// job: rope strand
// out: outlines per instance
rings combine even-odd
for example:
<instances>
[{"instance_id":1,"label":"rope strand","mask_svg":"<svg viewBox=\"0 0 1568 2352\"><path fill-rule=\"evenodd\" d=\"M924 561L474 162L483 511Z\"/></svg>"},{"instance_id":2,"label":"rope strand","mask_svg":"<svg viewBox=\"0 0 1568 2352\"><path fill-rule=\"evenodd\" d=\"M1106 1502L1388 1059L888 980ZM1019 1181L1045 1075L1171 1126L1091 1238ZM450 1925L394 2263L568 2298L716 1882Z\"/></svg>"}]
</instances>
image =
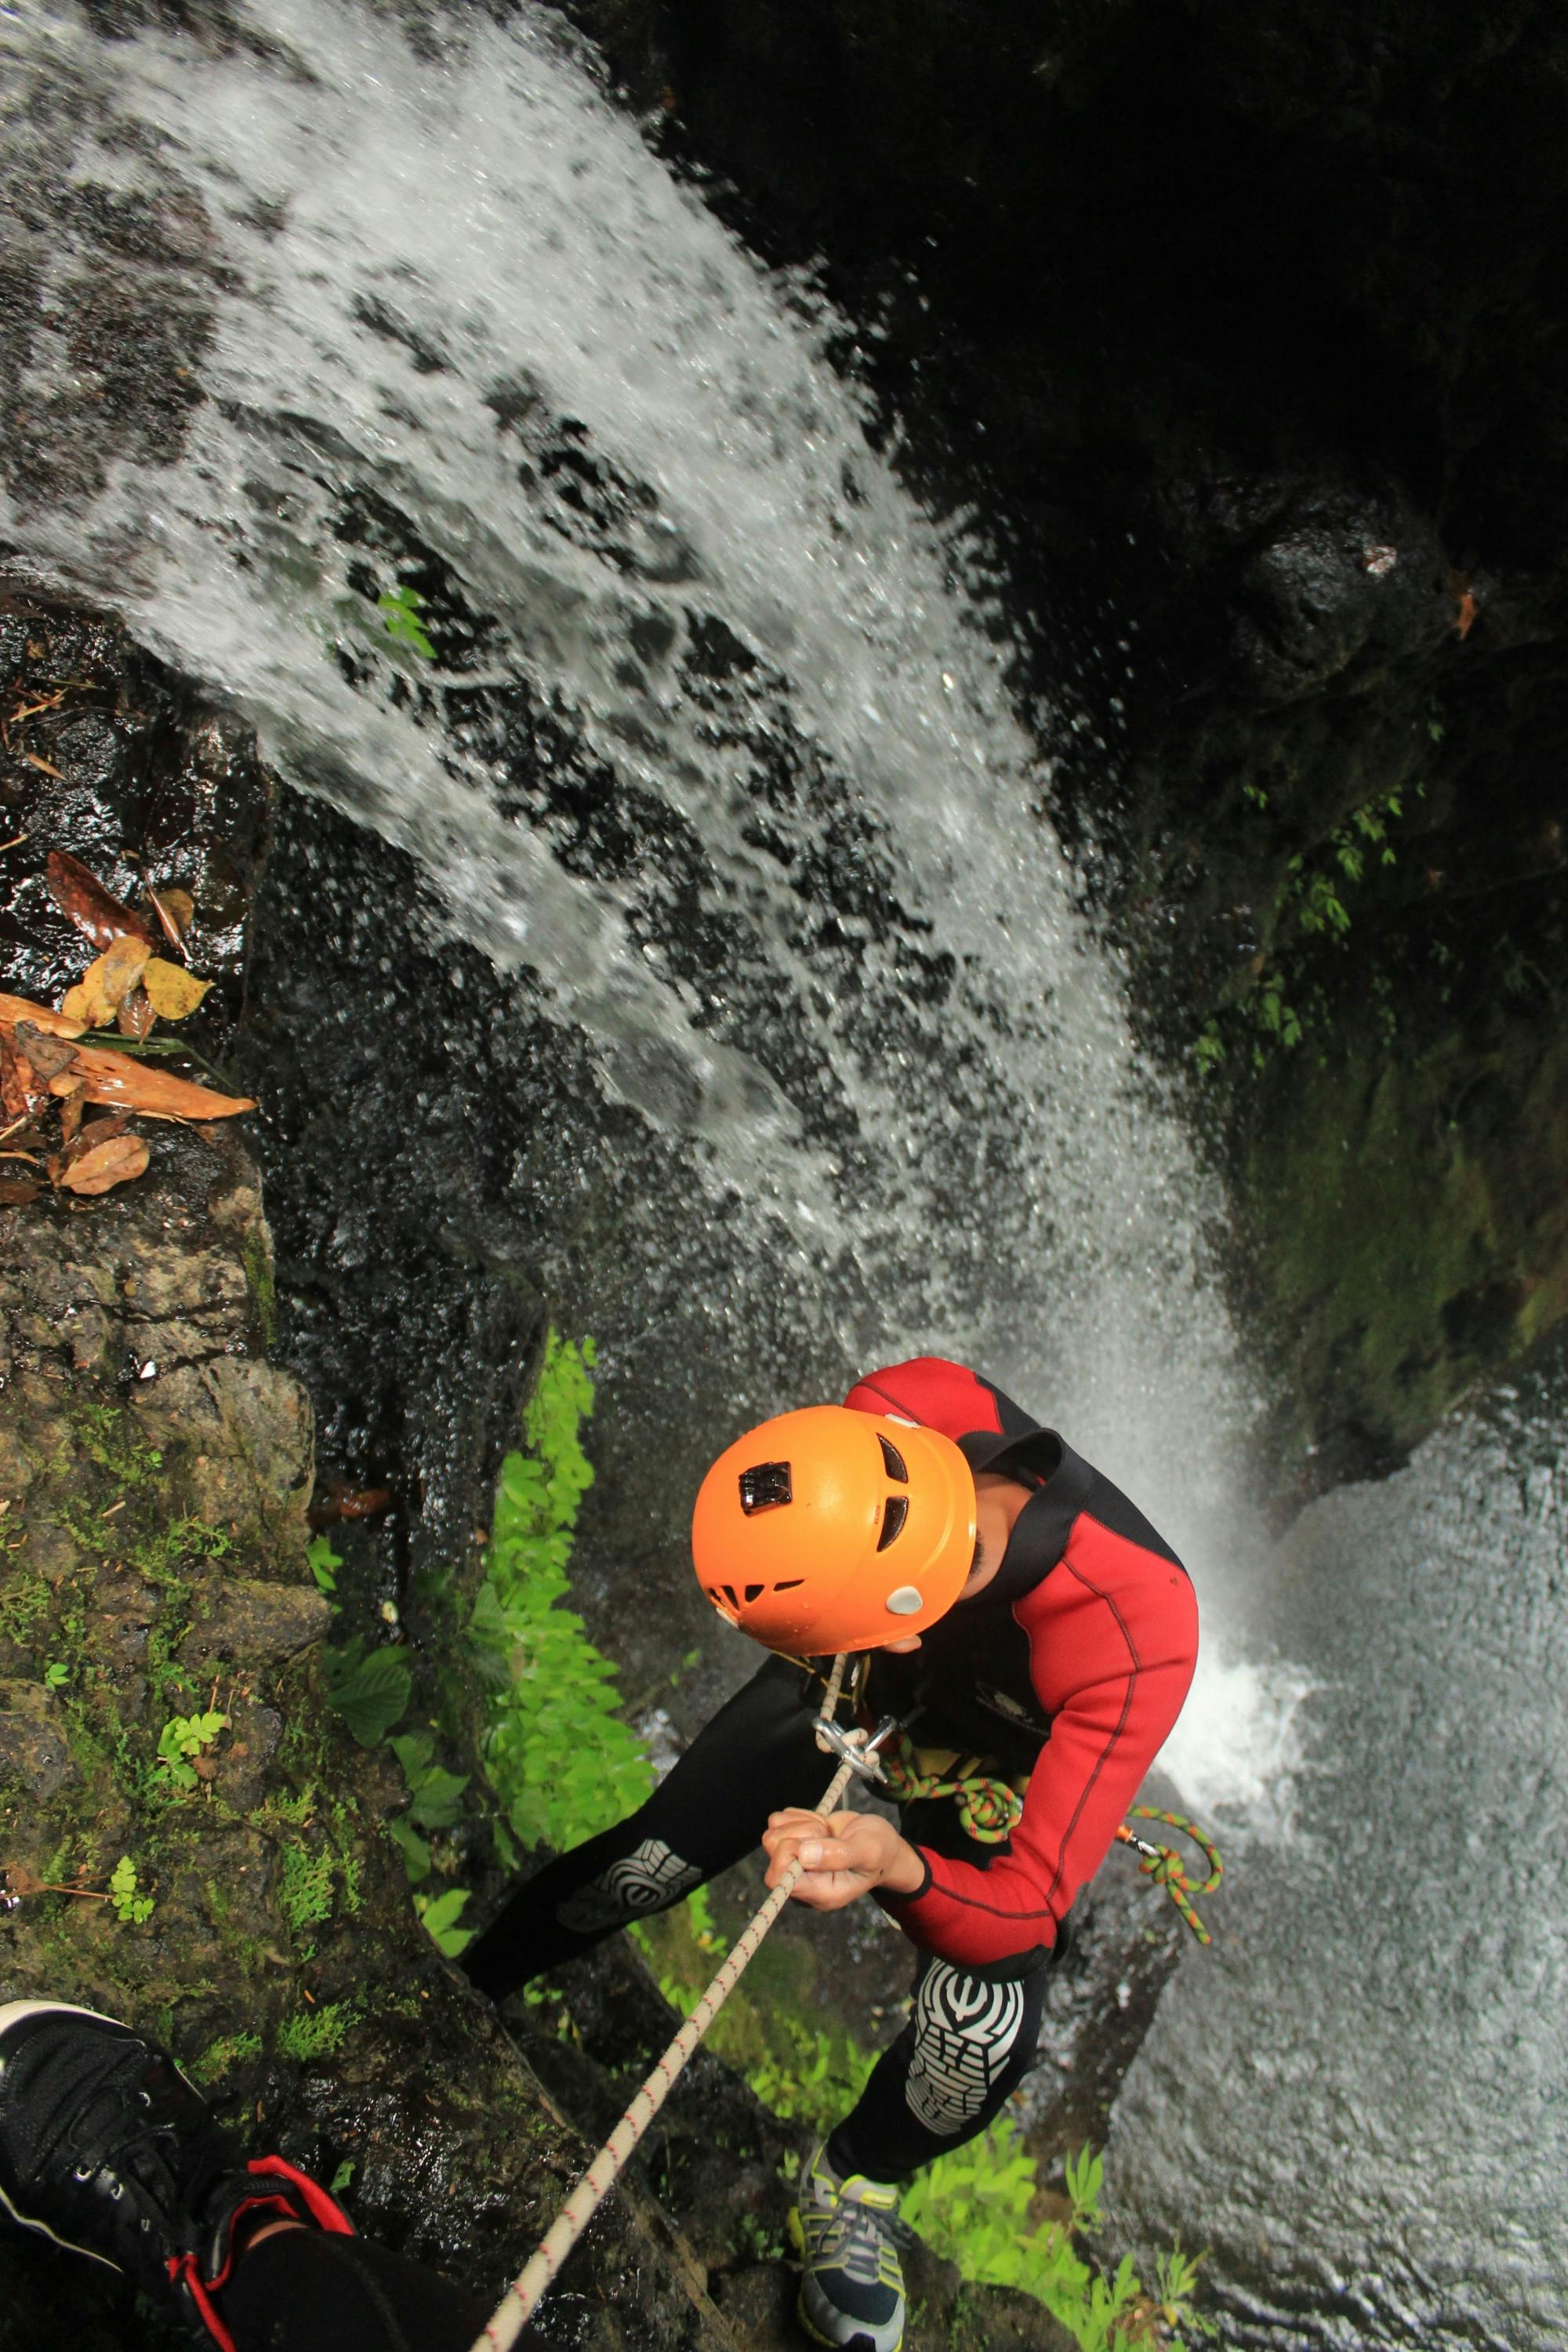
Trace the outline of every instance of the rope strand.
<instances>
[{"instance_id":1,"label":"rope strand","mask_svg":"<svg viewBox=\"0 0 1568 2352\"><path fill-rule=\"evenodd\" d=\"M665 2101L679 2076L793 1891L803 1869L797 1859L762 1906L683 2026L658 2061L605 2145L574 2188L552 2227L471 2347L471 2352L510 2352L521 2330ZM836 1775L816 1809L825 1817L834 1813L854 1774L854 1767L846 1762Z\"/></svg>"}]
</instances>

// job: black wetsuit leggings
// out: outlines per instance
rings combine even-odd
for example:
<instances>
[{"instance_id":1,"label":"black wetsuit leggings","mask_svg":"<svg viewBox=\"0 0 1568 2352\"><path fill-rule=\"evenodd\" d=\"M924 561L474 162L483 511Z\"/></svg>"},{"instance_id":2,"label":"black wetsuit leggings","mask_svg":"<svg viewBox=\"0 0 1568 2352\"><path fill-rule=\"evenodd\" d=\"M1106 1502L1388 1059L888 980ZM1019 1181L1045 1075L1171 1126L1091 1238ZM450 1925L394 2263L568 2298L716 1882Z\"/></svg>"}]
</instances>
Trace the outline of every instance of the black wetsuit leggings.
<instances>
[{"instance_id":1,"label":"black wetsuit leggings","mask_svg":"<svg viewBox=\"0 0 1568 2352\"><path fill-rule=\"evenodd\" d=\"M468 2352L491 2312L493 2303L366 2240L301 2229L279 2231L263 2241L242 2259L220 2300L221 2316L237 2352ZM519 2343L545 2352L545 2339L530 2326Z\"/></svg>"},{"instance_id":2,"label":"black wetsuit leggings","mask_svg":"<svg viewBox=\"0 0 1568 2352\"><path fill-rule=\"evenodd\" d=\"M708 1725L644 1806L628 1820L552 1862L513 1894L461 1963L478 1985L496 1998L584 1953L638 1916L666 1909L755 1850L773 1811L818 1803L833 1769L812 1736L821 1685L783 1660L771 1659ZM893 2182L984 2131L1027 2069L1037 2039L1048 1953L1037 1948L1005 1961L966 1967L922 1954L919 1961L911 2021L879 2061L857 2106L831 2136L827 2156L837 2169ZM907 1808L900 1826L912 1842L972 1861L982 1852L964 1836L951 1801L926 1801Z\"/></svg>"}]
</instances>

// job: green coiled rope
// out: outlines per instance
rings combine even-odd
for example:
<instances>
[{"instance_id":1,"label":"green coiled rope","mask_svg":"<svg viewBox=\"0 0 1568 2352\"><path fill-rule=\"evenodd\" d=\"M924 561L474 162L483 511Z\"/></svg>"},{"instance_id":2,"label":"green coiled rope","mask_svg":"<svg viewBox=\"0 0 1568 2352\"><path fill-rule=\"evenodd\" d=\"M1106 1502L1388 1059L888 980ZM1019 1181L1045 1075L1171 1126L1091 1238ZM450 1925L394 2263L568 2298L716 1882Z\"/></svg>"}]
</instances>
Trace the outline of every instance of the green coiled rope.
<instances>
[{"instance_id":1,"label":"green coiled rope","mask_svg":"<svg viewBox=\"0 0 1568 2352\"><path fill-rule=\"evenodd\" d=\"M886 1789L900 1805L947 1797L955 1800L961 1826L968 1836L983 1845L999 1844L1008 1837L1024 1810L1021 1796L1005 1781L976 1770L921 1773L914 1746L906 1738L882 1757ZM1198 1914L1193 1897L1215 1891L1223 1877L1223 1864L1212 1839L1186 1816L1142 1804L1133 1808L1131 1818L1156 1821L1187 1836L1205 1857L1210 1874L1200 1885L1192 1883L1180 1853L1173 1846L1152 1843L1136 1835L1126 1823L1119 1824L1115 1837L1139 1853L1141 1871L1169 1894L1179 1913L1200 1944L1210 1945L1213 1938Z\"/></svg>"}]
</instances>

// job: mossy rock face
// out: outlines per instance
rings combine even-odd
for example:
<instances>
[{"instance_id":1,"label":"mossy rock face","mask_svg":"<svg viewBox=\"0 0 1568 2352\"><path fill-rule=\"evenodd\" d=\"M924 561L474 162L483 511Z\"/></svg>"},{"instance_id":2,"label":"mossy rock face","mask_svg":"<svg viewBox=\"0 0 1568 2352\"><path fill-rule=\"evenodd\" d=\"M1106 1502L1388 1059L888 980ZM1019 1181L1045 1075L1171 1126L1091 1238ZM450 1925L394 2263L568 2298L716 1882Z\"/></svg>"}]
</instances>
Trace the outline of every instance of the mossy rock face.
<instances>
[{"instance_id":1,"label":"mossy rock face","mask_svg":"<svg viewBox=\"0 0 1568 2352\"><path fill-rule=\"evenodd\" d=\"M257 2134L318 2171L352 2160L361 2225L497 2293L545 2223L586 2154L485 2005L442 1962L415 1918L402 1860L381 1826L395 1791L385 1759L356 1749L326 1706L317 1654L331 1614L305 1562L312 1422L299 1383L263 1360L246 1260L268 1252L255 1175L237 1139L170 1138L149 1176L81 1212L50 1202L8 1213L0 1286L5 1475L0 1521L0 1857L14 1900L0 1925L0 1997L75 2000L158 2031L206 2087L239 2097ZM689 2255L618 2198L570 2275L572 2296L604 2304L595 2343L733 2350ZM0 2343L34 2344L69 2298L91 2352L138 2341L112 2289L17 2233L0 2246L10 2308ZM170 1720L206 1710L225 1718L182 1787L159 1759L159 1734ZM136 1874L118 1906L107 1890L122 1862Z\"/></svg>"},{"instance_id":2,"label":"mossy rock face","mask_svg":"<svg viewBox=\"0 0 1568 2352\"><path fill-rule=\"evenodd\" d=\"M1487 1035L1441 1040L1421 1055L1395 1056L1364 1045L1329 1060L1303 1051L1268 1072L1248 1117L1243 1144L1248 1197L1268 1206L1269 1231L1257 1252L1260 1305L1283 1375L1276 1430L1279 1466L1303 1489L1393 1465L1464 1392L1527 1352L1568 1310L1568 1200L1561 1177L1568 1160L1568 1044L1496 1024Z\"/></svg>"},{"instance_id":3,"label":"mossy rock face","mask_svg":"<svg viewBox=\"0 0 1568 2352\"><path fill-rule=\"evenodd\" d=\"M402 1856L382 1824L405 1795L389 1756L356 1748L327 1705L320 1653L332 1616L307 1562L314 1417L301 1385L266 1357L274 1311L273 1253L256 1169L233 1128L153 1128L146 1175L90 1203L51 1194L0 1215L0 1997L79 2001L157 2032L203 2086L243 2116L248 2153L279 2149L324 2179L348 2162L360 2226L499 2297L590 2155L486 2005L441 1958L416 1918ZM28 740L48 768L6 756L0 788L26 845L8 859L0 923L7 989L53 1002L87 957L41 887L47 850L72 849L125 898L142 882L194 888L193 960L237 1010L249 903L272 797L248 737L101 617L0 587L0 685L20 704L69 683ZM611 2199L565 2273L552 2325L568 2341L616 2352L736 2352L697 2264L636 2188ZM80 2352L136 2352L174 2340L116 2280L19 2231L0 2230L0 2352L33 2352L68 2316ZM159 1741L174 1718L222 1717L187 1759Z\"/></svg>"}]
</instances>

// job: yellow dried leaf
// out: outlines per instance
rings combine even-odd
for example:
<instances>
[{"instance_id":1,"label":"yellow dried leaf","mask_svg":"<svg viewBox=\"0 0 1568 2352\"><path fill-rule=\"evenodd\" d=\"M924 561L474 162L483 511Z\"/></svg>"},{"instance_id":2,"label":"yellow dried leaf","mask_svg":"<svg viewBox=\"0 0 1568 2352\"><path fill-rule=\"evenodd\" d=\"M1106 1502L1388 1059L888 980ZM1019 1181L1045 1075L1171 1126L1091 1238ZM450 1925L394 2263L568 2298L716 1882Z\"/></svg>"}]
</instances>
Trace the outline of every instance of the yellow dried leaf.
<instances>
[{"instance_id":1,"label":"yellow dried leaf","mask_svg":"<svg viewBox=\"0 0 1568 2352\"><path fill-rule=\"evenodd\" d=\"M197 1009L212 983L162 958L154 957L146 961L142 979L155 1015L166 1021L179 1021Z\"/></svg>"},{"instance_id":2,"label":"yellow dried leaf","mask_svg":"<svg viewBox=\"0 0 1568 2352\"><path fill-rule=\"evenodd\" d=\"M141 981L151 953L146 941L130 933L122 933L89 966L79 984L68 992L64 1009L69 1018L81 1020L93 1028L110 1025L126 996Z\"/></svg>"},{"instance_id":3,"label":"yellow dried leaf","mask_svg":"<svg viewBox=\"0 0 1568 2352\"><path fill-rule=\"evenodd\" d=\"M63 1187L79 1195L100 1195L120 1183L142 1175L149 1164L149 1151L142 1139L132 1134L121 1134L80 1154L58 1179Z\"/></svg>"}]
</instances>

